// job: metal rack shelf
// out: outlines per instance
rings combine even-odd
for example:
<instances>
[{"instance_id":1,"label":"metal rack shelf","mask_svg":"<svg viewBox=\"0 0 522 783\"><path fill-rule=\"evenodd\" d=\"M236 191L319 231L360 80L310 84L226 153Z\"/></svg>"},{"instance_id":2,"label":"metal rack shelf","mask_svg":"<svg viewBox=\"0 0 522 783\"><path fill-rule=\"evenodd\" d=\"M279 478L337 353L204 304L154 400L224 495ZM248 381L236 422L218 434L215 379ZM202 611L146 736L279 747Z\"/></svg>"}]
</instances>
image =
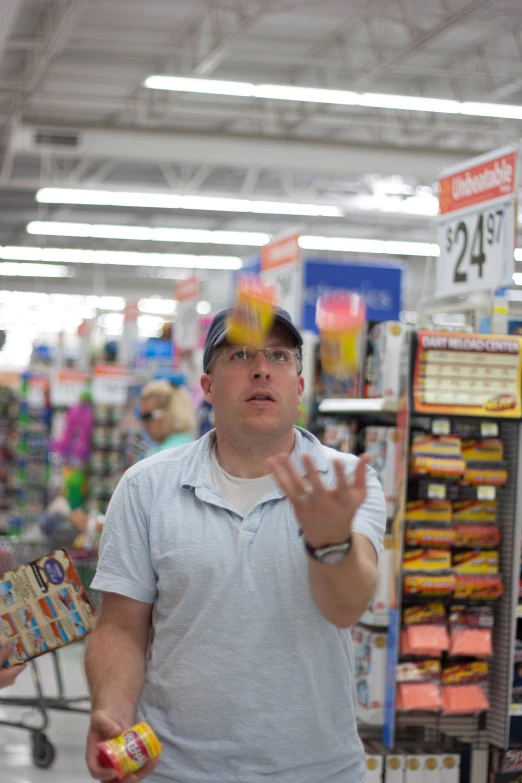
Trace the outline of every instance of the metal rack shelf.
<instances>
[{"instance_id":1,"label":"metal rack shelf","mask_svg":"<svg viewBox=\"0 0 522 783\"><path fill-rule=\"evenodd\" d=\"M397 401L384 398L366 398L346 399L328 398L323 400L319 404L319 413L326 413L372 414L381 413L397 414Z\"/></svg>"}]
</instances>

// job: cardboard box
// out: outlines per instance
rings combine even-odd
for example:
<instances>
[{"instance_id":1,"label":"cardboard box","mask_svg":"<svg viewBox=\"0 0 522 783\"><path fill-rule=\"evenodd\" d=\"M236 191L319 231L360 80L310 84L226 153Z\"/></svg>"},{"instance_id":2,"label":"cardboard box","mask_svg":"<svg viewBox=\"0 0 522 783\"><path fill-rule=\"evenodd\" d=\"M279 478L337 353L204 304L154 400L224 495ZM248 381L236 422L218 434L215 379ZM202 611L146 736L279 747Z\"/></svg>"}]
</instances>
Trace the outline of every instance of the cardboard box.
<instances>
[{"instance_id":1,"label":"cardboard box","mask_svg":"<svg viewBox=\"0 0 522 783\"><path fill-rule=\"evenodd\" d=\"M364 741L365 763L366 768L365 783L383 783L383 774L384 758L382 753L376 745L372 742Z\"/></svg>"},{"instance_id":2,"label":"cardboard box","mask_svg":"<svg viewBox=\"0 0 522 783\"><path fill-rule=\"evenodd\" d=\"M388 519L392 519L395 515L396 505L395 495L396 485L396 456L397 430L393 427L382 427L377 426L365 428L365 451L370 457L370 465L376 472L384 492Z\"/></svg>"},{"instance_id":3,"label":"cardboard box","mask_svg":"<svg viewBox=\"0 0 522 783\"><path fill-rule=\"evenodd\" d=\"M385 690L387 647L387 637L386 633L374 631L357 624L352 630L355 666L355 680L357 695L357 716L362 722L373 725L382 725L384 716Z\"/></svg>"},{"instance_id":4,"label":"cardboard box","mask_svg":"<svg viewBox=\"0 0 522 783\"><path fill-rule=\"evenodd\" d=\"M368 388L367 396L372 398L383 397L389 400L397 400L399 392L399 376L401 353L408 327L399 322L390 321L377 324L369 332L369 345L371 353L368 359Z\"/></svg>"},{"instance_id":5,"label":"cardboard box","mask_svg":"<svg viewBox=\"0 0 522 783\"><path fill-rule=\"evenodd\" d=\"M392 535L385 535L383 543L384 548L379 556L378 567L378 583L376 592L369 605L368 610L372 613L381 617L382 619L387 618L389 610L391 569L393 556L392 549ZM365 620L371 625L371 619Z\"/></svg>"}]
</instances>

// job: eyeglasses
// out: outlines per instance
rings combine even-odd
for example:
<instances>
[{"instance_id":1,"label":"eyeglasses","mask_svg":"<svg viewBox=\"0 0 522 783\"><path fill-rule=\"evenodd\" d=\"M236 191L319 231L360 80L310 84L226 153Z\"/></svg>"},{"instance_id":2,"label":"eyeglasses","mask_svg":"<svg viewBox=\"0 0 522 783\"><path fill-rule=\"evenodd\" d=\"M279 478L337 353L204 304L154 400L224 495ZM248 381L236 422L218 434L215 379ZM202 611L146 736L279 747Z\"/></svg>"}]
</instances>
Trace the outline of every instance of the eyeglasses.
<instances>
[{"instance_id":1,"label":"eyeglasses","mask_svg":"<svg viewBox=\"0 0 522 783\"><path fill-rule=\"evenodd\" d=\"M164 411L156 409L152 411L139 414L138 418L143 422L148 422L152 420L160 418L164 415Z\"/></svg>"},{"instance_id":2,"label":"eyeglasses","mask_svg":"<svg viewBox=\"0 0 522 783\"><path fill-rule=\"evenodd\" d=\"M301 371L301 359L297 350L279 347L269 347L262 349L257 349L247 346L231 346L215 354L210 361L209 366L220 356L224 356L227 363L248 365L255 360L257 353L263 353L269 363L282 368L291 366L295 364L299 374Z\"/></svg>"}]
</instances>

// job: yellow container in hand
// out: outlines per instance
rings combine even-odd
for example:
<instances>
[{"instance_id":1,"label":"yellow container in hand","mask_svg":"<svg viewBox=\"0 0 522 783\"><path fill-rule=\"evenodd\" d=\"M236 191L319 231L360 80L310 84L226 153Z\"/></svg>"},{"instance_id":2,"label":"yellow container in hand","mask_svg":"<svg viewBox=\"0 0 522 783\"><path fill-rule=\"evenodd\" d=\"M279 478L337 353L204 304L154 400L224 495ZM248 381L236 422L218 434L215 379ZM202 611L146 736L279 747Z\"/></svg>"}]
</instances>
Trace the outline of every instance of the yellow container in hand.
<instances>
[{"instance_id":1,"label":"yellow container in hand","mask_svg":"<svg viewBox=\"0 0 522 783\"><path fill-rule=\"evenodd\" d=\"M125 731L118 737L98 743L99 761L104 768L113 769L117 772L118 780L122 781L125 777L139 770L149 761L160 755L162 751L162 747L154 732L147 723L143 722Z\"/></svg>"}]
</instances>

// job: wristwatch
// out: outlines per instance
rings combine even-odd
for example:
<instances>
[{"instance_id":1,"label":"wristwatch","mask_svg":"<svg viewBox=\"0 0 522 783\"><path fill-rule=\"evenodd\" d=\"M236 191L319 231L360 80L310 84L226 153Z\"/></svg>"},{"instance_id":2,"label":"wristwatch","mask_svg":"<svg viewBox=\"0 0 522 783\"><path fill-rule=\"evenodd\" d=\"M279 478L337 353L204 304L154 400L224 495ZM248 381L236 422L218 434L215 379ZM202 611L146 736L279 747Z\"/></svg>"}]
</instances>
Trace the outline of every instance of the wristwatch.
<instances>
[{"instance_id":1,"label":"wristwatch","mask_svg":"<svg viewBox=\"0 0 522 783\"><path fill-rule=\"evenodd\" d=\"M346 542L336 545L328 545L315 548L311 547L303 538L306 551L311 558L324 565L335 565L343 561L351 550L353 541L351 534Z\"/></svg>"}]
</instances>

